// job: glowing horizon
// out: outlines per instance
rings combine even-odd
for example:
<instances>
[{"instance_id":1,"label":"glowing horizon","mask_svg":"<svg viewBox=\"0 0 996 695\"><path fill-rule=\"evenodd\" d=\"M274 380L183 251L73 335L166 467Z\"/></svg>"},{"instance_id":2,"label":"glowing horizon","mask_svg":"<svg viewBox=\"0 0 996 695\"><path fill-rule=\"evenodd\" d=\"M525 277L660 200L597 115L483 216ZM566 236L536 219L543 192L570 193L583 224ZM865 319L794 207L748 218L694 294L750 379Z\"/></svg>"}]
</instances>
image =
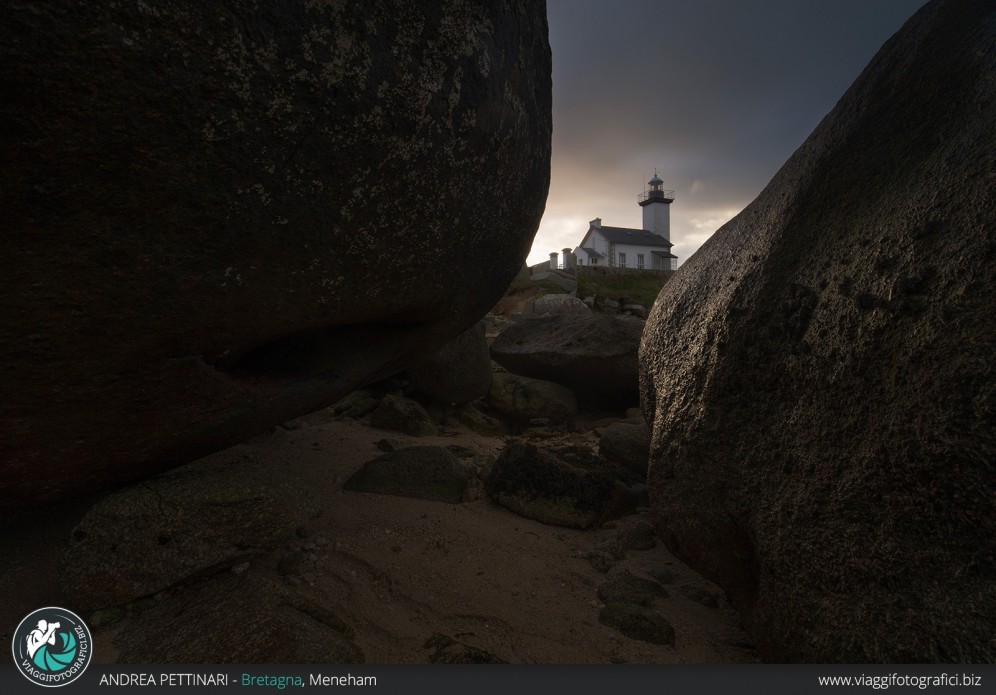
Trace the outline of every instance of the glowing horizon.
<instances>
[{"instance_id":1,"label":"glowing horizon","mask_svg":"<svg viewBox=\"0 0 996 695\"><path fill-rule=\"evenodd\" d=\"M611 226L641 228L643 219L636 199L657 168L665 187L677 193L671 208L671 241L680 266L719 228L751 202L836 103L882 44L923 4L923 0L838 0L834 3L763 1L748 4L733 0L692 3L663 0L547 0L553 64L553 133L550 189L546 209L526 261L531 265L547 260L550 253L576 247L596 216Z\"/></svg>"}]
</instances>

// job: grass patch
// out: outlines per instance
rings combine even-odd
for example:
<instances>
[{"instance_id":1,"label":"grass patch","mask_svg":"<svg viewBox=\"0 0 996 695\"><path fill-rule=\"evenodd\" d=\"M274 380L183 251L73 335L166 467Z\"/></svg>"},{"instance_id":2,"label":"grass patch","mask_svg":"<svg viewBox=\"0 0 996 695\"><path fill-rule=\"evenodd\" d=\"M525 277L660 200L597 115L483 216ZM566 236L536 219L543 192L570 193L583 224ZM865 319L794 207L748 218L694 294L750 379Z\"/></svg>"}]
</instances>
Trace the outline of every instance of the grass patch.
<instances>
[{"instance_id":1,"label":"grass patch","mask_svg":"<svg viewBox=\"0 0 996 695\"><path fill-rule=\"evenodd\" d=\"M664 284L669 280L674 272L661 272L617 271L601 268L587 268L578 273L578 286L577 297L582 298L593 296L599 299L610 299L623 304L638 304L643 306L649 311ZM596 312L600 310L596 304Z\"/></svg>"}]
</instances>

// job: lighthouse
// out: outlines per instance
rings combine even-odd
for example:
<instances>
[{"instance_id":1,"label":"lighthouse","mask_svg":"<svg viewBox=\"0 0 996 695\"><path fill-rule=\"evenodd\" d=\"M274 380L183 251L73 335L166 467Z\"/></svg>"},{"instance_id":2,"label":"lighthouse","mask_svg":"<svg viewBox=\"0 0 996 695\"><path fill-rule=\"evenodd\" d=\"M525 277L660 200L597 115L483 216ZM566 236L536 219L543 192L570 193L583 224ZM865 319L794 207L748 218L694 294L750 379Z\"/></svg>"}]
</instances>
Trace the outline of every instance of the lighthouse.
<instances>
[{"instance_id":1,"label":"lighthouse","mask_svg":"<svg viewBox=\"0 0 996 695\"><path fill-rule=\"evenodd\" d=\"M669 216L670 204L675 200L674 191L663 189L663 182L655 171L654 176L648 183L649 188L639 195L638 200L643 210L643 229L647 230L659 235L669 242L670 236L670 227Z\"/></svg>"}]
</instances>

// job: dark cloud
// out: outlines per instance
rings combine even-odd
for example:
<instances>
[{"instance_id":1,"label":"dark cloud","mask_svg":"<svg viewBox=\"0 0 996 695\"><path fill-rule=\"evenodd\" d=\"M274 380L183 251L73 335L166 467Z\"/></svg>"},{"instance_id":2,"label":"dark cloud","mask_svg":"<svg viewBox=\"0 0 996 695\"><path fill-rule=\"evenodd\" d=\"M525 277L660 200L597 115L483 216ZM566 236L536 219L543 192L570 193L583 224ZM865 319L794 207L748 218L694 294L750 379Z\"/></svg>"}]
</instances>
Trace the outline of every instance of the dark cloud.
<instances>
[{"instance_id":1,"label":"dark cloud","mask_svg":"<svg viewBox=\"0 0 996 695\"><path fill-rule=\"evenodd\" d=\"M668 186L677 189L683 212L677 202L672 212L673 239L681 236L680 214L741 207L752 199L833 106L885 41L923 4L923 0L702 0L675 2L643 0L547 0L554 65L554 162L549 212L570 209L569 197L600 201L618 196L625 207L657 166ZM530 260L546 257L548 245L543 224ZM579 208L577 216L586 220L598 214ZM638 225L638 211L628 219L614 223Z\"/></svg>"}]
</instances>

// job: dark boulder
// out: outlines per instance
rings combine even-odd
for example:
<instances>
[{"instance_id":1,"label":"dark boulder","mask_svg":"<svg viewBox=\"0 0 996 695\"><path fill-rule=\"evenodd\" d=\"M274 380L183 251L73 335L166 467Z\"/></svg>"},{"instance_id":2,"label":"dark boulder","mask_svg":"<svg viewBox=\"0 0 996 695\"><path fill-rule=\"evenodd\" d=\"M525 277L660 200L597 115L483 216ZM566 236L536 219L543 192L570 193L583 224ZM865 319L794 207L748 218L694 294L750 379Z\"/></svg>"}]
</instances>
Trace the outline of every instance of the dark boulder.
<instances>
[{"instance_id":1,"label":"dark boulder","mask_svg":"<svg viewBox=\"0 0 996 695\"><path fill-rule=\"evenodd\" d=\"M646 475L648 465L650 438L650 430L644 422L634 423L619 422L611 424L605 428L599 439L599 454L607 459L620 464L641 475Z\"/></svg>"},{"instance_id":2,"label":"dark boulder","mask_svg":"<svg viewBox=\"0 0 996 695\"><path fill-rule=\"evenodd\" d=\"M423 406L416 401L412 399L392 394L384 397L371 415L370 425L374 427L391 430L418 437L436 435L438 430L432 418Z\"/></svg>"},{"instance_id":3,"label":"dark boulder","mask_svg":"<svg viewBox=\"0 0 996 695\"><path fill-rule=\"evenodd\" d=\"M584 529L589 528L619 510L626 501L626 489L606 471L589 469L568 463L533 445L511 439L492 466L485 482L485 491L495 502L520 515L543 523Z\"/></svg>"},{"instance_id":4,"label":"dark boulder","mask_svg":"<svg viewBox=\"0 0 996 695\"><path fill-rule=\"evenodd\" d=\"M74 606L87 610L125 604L167 588L187 578L221 569L271 551L320 512L319 501L304 483L280 468L240 462L207 469L188 467L110 493L89 510L72 533L60 573L61 585Z\"/></svg>"},{"instance_id":5,"label":"dark boulder","mask_svg":"<svg viewBox=\"0 0 996 695\"><path fill-rule=\"evenodd\" d=\"M660 535L674 552L726 590L768 660L865 663L996 662L992 615L996 615L996 515L993 344L996 333L996 245L993 126L996 121L995 5L988 2L930 2L887 42L839 103L751 205L717 232L665 285L651 313L641 349L642 405L653 429L649 481L653 512Z\"/></svg>"},{"instance_id":6,"label":"dark boulder","mask_svg":"<svg viewBox=\"0 0 996 695\"><path fill-rule=\"evenodd\" d=\"M498 412L514 420L526 422L538 418L545 418L553 420L563 420L577 414L577 403L572 390L556 383L501 372L493 374L492 385L486 402Z\"/></svg>"},{"instance_id":7,"label":"dark boulder","mask_svg":"<svg viewBox=\"0 0 996 695\"><path fill-rule=\"evenodd\" d=\"M461 468L455 456L443 446L409 446L382 455L368 462L347 480L344 486L344 490L384 494L460 504L470 473Z\"/></svg>"},{"instance_id":8,"label":"dark boulder","mask_svg":"<svg viewBox=\"0 0 996 695\"><path fill-rule=\"evenodd\" d=\"M243 574L224 574L194 586L179 589L124 620L113 637L118 663L216 663L220 664L277 663L364 663L364 654L352 640L353 630L333 613L288 588L249 571Z\"/></svg>"},{"instance_id":9,"label":"dark boulder","mask_svg":"<svg viewBox=\"0 0 996 695\"><path fill-rule=\"evenodd\" d=\"M447 343L432 354L418 360L407 369L407 376L413 387L426 395L446 403L463 404L486 396L491 386L492 373L490 356L485 336L485 323L481 321L474 326Z\"/></svg>"},{"instance_id":10,"label":"dark boulder","mask_svg":"<svg viewBox=\"0 0 996 695\"><path fill-rule=\"evenodd\" d=\"M471 326L492 307L521 267L542 214L548 187L551 122L551 61L544 4L526 0L438 3L288 3L281 0L235 0L224 3L4 3L0 12L0 57L4 78L0 115L1 278L0 330L0 512L139 479L241 441L284 421L327 406L359 385L393 374Z\"/></svg>"},{"instance_id":11,"label":"dark boulder","mask_svg":"<svg viewBox=\"0 0 996 695\"><path fill-rule=\"evenodd\" d=\"M582 406L599 409L621 409L638 403L638 349L645 322L628 317L571 314L549 316L524 321L508 328L491 343L491 354L493 359L511 372L525 376L557 382L573 389Z\"/></svg>"},{"instance_id":12,"label":"dark boulder","mask_svg":"<svg viewBox=\"0 0 996 695\"><path fill-rule=\"evenodd\" d=\"M634 576L624 569L620 568L613 568L608 573L607 580L598 587L597 594L600 600L605 604L620 603L633 604L650 607L657 599L667 597L668 593L662 585L655 581Z\"/></svg>"}]
</instances>

